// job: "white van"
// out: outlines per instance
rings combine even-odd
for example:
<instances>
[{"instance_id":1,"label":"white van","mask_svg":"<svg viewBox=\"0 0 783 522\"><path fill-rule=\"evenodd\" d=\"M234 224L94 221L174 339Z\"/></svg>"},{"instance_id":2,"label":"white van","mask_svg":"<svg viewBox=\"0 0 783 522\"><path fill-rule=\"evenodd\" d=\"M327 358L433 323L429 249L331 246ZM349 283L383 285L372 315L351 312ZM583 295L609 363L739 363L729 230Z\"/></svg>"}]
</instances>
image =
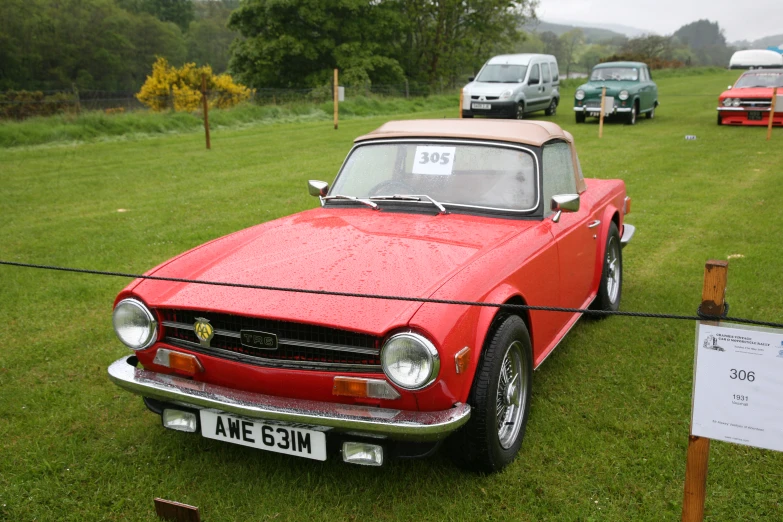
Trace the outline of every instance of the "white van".
<instances>
[{"instance_id":1,"label":"white van","mask_svg":"<svg viewBox=\"0 0 783 522\"><path fill-rule=\"evenodd\" d=\"M544 110L546 115L555 115L559 101L559 73L556 59L553 55L535 54L511 54L496 56L487 61L476 76L463 89L462 117L470 118L476 116L520 118L535 111Z\"/></svg>"}]
</instances>

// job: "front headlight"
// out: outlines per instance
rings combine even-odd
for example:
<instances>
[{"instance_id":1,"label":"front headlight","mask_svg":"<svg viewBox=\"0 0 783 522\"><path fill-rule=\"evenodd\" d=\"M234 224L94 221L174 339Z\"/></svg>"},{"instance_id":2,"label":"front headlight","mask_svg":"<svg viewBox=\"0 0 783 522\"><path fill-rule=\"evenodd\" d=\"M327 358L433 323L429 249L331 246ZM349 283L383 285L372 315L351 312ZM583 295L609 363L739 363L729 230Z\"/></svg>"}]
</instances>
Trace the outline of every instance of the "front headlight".
<instances>
[{"instance_id":1,"label":"front headlight","mask_svg":"<svg viewBox=\"0 0 783 522\"><path fill-rule=\"evenodd\" d=\"M585 92L582 90L577 90L575 94L575 98L580 101L584 99L585 97Z\"/></svg>"},{"instance_id":2,"label":"front headlight","mask_svg":"<svg viewBox=\"0 0 783 522\"><path fill-rule=\"evenodd\" d=\"M738 98L734 98L732 102L732 106L737 107L741 106L740 105L740 99Z\"/></svg>"},{"instance_id":3,"label":"front headlight","mask_svg":"<svg viewBox=\"0 0 783 522\"><path fill-rule=\"evenodd\" d=\"M731 105L734 99L730 98L727 98L723 100L723 105L726 107L732 106Z\"/></svg>"},{"instance_id":4,"label":"front headlight","mask_svg":"<svg viewBox=\"0 0 783 522\"><path fill-rule=\"evenodd\" d=\"M624 101L628 99L629 95L628 91L626 90L624 90L620 92L618 96L620 100Z\"/></svg>"},{"instance_id":5,"label":"front headlight","mask_svg":"<svg viewBox=\"0 0 783 522\"><path fill-rule=\"evenodd\" d=\"M499 98L502 100L504 100L510 98L513 94L513 90L510 90L510 89L501 93Z\"/></svg>"},{"instance_id":6,"label":"front headlight","mask_svg":"<svg viewBox=\"0 0 783 522\"><path fill-rule=\"evenodd\" d=\"M399 387L410 390L417 390L425 387L432 383L438 375L440 364L438 352L430 341L421 335L413 333L402 333L391 336L381 350L381 361L383 370L387 377Z\"/></svg>"},{"instance_id":7,"label":"front headlight","mask_svg":"<svg viewBox=\"0 0 783 522\"><path fill-rule=\"evenodd\" d=\"M157 335L157 322L148 308L142 303L135 299L124 299L114 308L112 320L116 334L125 345L134 350L139 350L147 348L155 342Z\"/></svg>"}]
</instances>

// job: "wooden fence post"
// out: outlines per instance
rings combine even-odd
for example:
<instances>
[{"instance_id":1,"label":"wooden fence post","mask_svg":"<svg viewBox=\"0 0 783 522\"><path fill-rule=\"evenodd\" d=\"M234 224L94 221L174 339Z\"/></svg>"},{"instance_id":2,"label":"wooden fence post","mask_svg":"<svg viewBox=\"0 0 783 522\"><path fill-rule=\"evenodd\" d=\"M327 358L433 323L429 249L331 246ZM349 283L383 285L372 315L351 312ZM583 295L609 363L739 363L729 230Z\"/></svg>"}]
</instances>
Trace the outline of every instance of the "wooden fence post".
<instances>
[{"instance_id":1,"label":"wooden fence post","mask_svg":"<svg viewBox=\"0 0 783 522\"><path fill-rule=\"evenodd\" d=\"M606 87L603 87L601 97L600 111L599 120L599 138L602 138L603 127L605 107L605 103Z\"/></svg>"},{"instance_id":2,"label":"wooden fence post","mask_svg":"<svg viewBox=\"0 0 783 522\"><path fill-rule=\"evenodd\" d=\"M338 69L335 68L334 71L333 92L334 116L334 129L337 130L338 128L338 111L339 97L338 74Z\"/></svg>"},{"instance_id":3,"label":"wooden fence post","mask_svg":"<svg viewBox=\"0 0 783 522\"><path fill-rule=\"evenodd\" d=\"M768 124L767 141L771 140L771 136L773 124L773 119L776 108L776 102L778 89L776 86L773 90L773 93L771 101L770 111Z\"/></svg>"},{"instance_id":4,"label":"wooden fence post","mask_svg":"<svg viewBox=\"0 0 783 522\"><path fill-rule=\"evenodd\" d=\"M206 74L202 72L202 97L204 117L204 123L206 143L206 147L208 150L211 149L210 136L209 124L208 119L208 108L207 91Z\"/></svg>"},{"instance_id":5,"label":"wooden fence post","mask_svg":"<svg viewBox=\"0 0 783 522\"><path fill-rule=\"evenodd\" d=\"M710 439L689 434L682 515L681 522L703 522L706 496L706 485L709 459ZM705 268L702 298L700 309L703 314L721 316L724 312L724 299L727 280L728 261L709 260L706 264ZM719 324L713 321L703 321L702 324Z\"/></svg>"}]
</instances>

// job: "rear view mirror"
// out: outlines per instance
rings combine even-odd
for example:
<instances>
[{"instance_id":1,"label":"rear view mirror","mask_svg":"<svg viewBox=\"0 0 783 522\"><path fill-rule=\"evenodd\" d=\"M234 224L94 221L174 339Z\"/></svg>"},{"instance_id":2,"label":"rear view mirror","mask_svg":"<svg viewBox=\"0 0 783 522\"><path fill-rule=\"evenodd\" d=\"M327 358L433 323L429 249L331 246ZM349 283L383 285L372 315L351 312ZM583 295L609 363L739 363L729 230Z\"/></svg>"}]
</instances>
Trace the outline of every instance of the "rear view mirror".
<instances>
[{"instance_id":1,"label":"rear view mirror","mask_svg":"<svg viewBox=\"0 0 783 522\"><path fill-rule=\"evenodd\" d=\"M309 194L312 196L317 196L322 197L327 195L329 188L328 183L322 181L314 180L308 180L308 186Z\"/></svg>"},{"instance_id":2,"label":"rear view mirror","mask_svg":"<svg viewBox=\"0 0 783 522\"><path fill-rule=\"evenodd\" d=\"M560 195L554 195L550 203L552 212L553 211L557 213L553 216L553 222L558 223L563 212L578 212L580 208L580 198L579 194L562 194Z\"/></svg>"}]
</instances>

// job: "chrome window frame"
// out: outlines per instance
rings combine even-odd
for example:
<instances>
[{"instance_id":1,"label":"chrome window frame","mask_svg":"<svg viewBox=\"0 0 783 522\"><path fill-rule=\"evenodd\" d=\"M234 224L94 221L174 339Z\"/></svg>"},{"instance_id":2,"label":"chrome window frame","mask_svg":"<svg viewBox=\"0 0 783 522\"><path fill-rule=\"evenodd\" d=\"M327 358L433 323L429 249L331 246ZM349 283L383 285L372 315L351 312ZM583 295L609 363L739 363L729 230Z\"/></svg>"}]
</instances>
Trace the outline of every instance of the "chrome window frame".
<instances>
[{"instance_id":1,"label":"chrome window frame","mask_svg":"<svg viewBox=\"0 0 783 522\"><path fill-rule=\"evenodd\" d=\"M526 151L533 157L535 168L535 180L536 202L530 209L511 209L446 202L440 202L444 207L449 208L477 209L482 211L501 212L515 215L532 213L539 208L541 199L542 174L538 154L527 146L505 142L498 142L485 140L435 138L393 138L391 139L376 139L364 141L355 144L346 156L330 187L329 194L332 190L344 169L347 162L356 149L368 145L403 143L414 143L427 144L431 143L444 144L480 145ZM406 204L415 203L427 206L432 205L428 202L405 201ZM321 207L326 203L321 197Z\"/></svg>"}]
</instances>

